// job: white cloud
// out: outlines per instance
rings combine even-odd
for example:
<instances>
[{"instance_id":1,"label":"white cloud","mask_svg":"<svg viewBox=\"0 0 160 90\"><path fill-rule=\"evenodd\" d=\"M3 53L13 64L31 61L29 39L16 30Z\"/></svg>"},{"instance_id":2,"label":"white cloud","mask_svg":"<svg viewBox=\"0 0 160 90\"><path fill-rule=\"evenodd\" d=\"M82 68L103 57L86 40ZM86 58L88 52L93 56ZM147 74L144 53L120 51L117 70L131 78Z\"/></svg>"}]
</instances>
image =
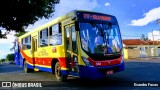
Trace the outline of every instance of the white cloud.
<instances>
[{"instance_id":1,"label":"white cloud","mask_svg":"<svg viewBox=\"0 0 160 90\"><path fill-rule=\"evenodd\" d=\"M15 32L13 31L12 31L7 35L7 39L0 39L0 58L4 58L7 54L14 52L9 50L11 49L9 48L12 48L14 44L12 43L15 39L15 35L14 37ZM2 30L2 33L5 33L5 30Z\"/></svg>"},{"instance_id":2,"label":"white cloud","mask_svg":"<svg viewBox=\"0 0 160 90\"><path fill-rule=\"evenodd\" d=\"M60 0L60 3L56 5L55 9L56 11L54 14L55 17L62 15L73 10L77 10L75 9L80 10L91 10L97 7L98 6L97 1L98 0L78 0L80 1L74 0Z\"/></svg>"},{"instance_id":3,"label":"white cloud","mask_svg":"<svg viewBox=\"0 0 160 90\"><path fill-rule=\"evenodd\" d=\"M105 6L110 6L110 3L105 3Z\"/></svg>"},{"instance_id":4,"label":"white cloud","mask_svg":"<svg viewBox=\"0 0 160 90\"><path fill-rule=\"evenodd\" d=\"M0 50L0 59L5 58L5 57L6 53L5 55L4 51Z\"/></svg>"},{"instance_id":5,"label":"white cloud","mask_svg":"<svg viewBox=\"0 0 160 90\"><path fill-rule=\"evenodd\" d=\"M152 39L156 40L160 40L160 31L156 30L152 30L154 31L148 33L148 37L150 40L154 40Z\"/></svg>"},{"instance_id":6,"label":"white cloud","mask_svg":"<svg viewBox=\"0 0 160 90\"><path fill-rule=\"evenodd\" d=\"M15 39L15 35L14 37L15 32L13 31L12 31L8 34L7 35L7 39L0 39L0 44L12 44L12 43ZM1 32L6 32L4 30Z\"/></svg>"},{"instance_id":7,"label":"white cloud","mask_svg":"<svg viewBox=\"0 0 160 90\"><path fill-rule=\"evenodd\" d=\"M49 20L43 18L43 19L40 20L36 22L32 25L29 25L25 31L30 31L39 26L44 24L48 22Z\"/></svg>"},{"instance_id":8,"label":"white cloud","mask_svg":"<svg viewBox=\"0 0 160 90\"><path fill-rule=\"evenodd\" d=\"M156 8L155 8L144 14L143 13L144 17L136 20L132 20L130 25L133 26L144 26L148 24L153 21L158 20L156 19L160 19L160 7Z\"/></svg>"},{"instance_id":9,"label":"white cloud","mask_svg":"<svg viewBox=\"0 0 160 90\"><path fill-rule=\"evenodd\" d=\"M2 50L1 48L0 53L0 59L5 58L6 58L7 54L13 53L13 51L8 50L10 49L6 50Z\"/></svg>"}]
</instances>

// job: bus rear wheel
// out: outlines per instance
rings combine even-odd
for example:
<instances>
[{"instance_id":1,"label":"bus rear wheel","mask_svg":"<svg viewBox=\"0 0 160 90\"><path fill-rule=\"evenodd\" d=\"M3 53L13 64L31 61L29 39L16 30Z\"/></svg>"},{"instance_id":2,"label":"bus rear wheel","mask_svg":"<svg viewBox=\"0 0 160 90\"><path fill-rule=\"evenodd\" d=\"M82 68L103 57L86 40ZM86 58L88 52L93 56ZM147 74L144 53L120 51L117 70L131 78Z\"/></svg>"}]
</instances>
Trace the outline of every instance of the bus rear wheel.
<instances>
[{"instance_id":1,"label":"bus rear wheel","mask_svg":"<svg viewBox=\"0 0 160 90\"><path fill-rule=\"evenodd\" d=\"M61 71L61 67L58 61L55 65L55 75L57 80L60 81L66 81L67 79L67 75L62 75Z\"/></svg>"},{"instance_id":2,"label":"bus rear wheel","mask_svg":"<svg viewBox=\"0 0 160 90\"><path fill-rule=\"evenodd\" d=\"M24 72L27 73L35 71L33 69L29 69L27 66L27 62L25 60L24 63Z\"/></svg>"}]
</instances>

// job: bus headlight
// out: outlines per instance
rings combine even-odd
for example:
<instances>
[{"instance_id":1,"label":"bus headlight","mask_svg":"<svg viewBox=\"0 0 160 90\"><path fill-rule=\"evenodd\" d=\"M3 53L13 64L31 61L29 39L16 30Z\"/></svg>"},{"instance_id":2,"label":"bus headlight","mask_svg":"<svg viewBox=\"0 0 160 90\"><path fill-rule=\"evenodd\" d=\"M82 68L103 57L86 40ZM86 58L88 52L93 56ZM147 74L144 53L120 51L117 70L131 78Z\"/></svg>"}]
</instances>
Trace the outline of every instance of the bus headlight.
<instances>
[{"instance_id":1,"label":"bus headlight","mask_svg":"<svg viewBox=\"0 0 160 90\"><path fill-rule=\"evenodd\" d=\"M87 66L92 66L92 65L87 58L83 57L82 58L82 59L86 65Z\"/></svg>"}]
</instances>

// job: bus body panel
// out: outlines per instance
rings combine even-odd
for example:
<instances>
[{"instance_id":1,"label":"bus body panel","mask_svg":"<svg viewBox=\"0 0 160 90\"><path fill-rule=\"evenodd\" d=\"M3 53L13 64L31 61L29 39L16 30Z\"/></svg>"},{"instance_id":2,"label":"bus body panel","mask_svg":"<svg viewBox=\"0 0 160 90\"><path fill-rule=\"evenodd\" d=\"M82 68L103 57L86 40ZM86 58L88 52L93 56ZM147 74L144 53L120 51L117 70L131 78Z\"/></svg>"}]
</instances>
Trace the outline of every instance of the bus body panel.
<instances>
[{"instance_id":1,"label":"bus body panel","mask_svg":"<svg viewBox=\"0 0 160 90\"><path fill-rule=\"evenodd\" d=\"M34 66L35 64L35 68L36 68L43 71L52 72L51 65L53 58L55 58L59 60L61 67L62 65L61 69L63 70L67 70L66 63L66 58L62 56L64 56L63 46L58 46L55 48L57 48L56 52L53 53L52 51L52 47L43 48L39 48L38 51L37 49L38 55L34 57L36 59L36 63L34 64L33 64L33 59L31 55L31 50L21 50L21 54L23 58L21 61L21 66L23 66L23 61L24 63L23 59L24 59L28 62L27 63L28 68L33 69L34 69ZM45 54L46 55L47 52L47 56L44 56L42 56L42 54L44 55L44 53L45 51ZM55 56L57 57L52 57Z\"/></svg>"}]
</instances>

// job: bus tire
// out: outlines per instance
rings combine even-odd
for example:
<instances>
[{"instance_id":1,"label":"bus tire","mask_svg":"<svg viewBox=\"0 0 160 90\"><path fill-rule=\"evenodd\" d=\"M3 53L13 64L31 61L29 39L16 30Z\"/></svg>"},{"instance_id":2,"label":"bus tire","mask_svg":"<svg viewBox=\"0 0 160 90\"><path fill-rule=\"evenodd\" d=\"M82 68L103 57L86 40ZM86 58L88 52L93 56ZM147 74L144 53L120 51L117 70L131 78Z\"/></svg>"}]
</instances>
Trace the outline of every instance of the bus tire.
<instances>
[{"instance_id":1,"label":"bus tire","mask_svg":"<svg viewBox=\"0 0 160 90\"><path fill-rule=\"evenodd\" d=\"M62 81L63 82L67 80L67 75L62 75L61 72L61 67L59 63L60 62L56 62L55 67L55 74L56 78L58 81Z\"/></svg>"},{"instance_id":2,"label":"bus tire","mask_svg":"<svg viewBox=\"0 0 160 90\"><path fill-rule=\"evenodd\" d=\"M27 63L25 59L24 64L24 72L27 73L35 71L33 69L29 69L27 66Z\"/></svg>"}]
</instances>

